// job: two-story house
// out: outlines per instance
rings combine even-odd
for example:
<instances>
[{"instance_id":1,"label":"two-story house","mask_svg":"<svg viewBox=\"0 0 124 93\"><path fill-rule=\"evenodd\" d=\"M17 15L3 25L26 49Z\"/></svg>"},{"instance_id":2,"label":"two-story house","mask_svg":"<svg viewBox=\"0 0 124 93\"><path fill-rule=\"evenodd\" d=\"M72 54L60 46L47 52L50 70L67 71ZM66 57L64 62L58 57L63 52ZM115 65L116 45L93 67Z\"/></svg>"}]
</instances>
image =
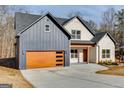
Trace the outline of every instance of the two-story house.
<instances>
[{"instance_id":1,"label":"two-story house","mask_svg":"<svg viewBox=\"0 0 124 93\"><path fill-rule=\"evenodd\" d=\"M33 68L45 67L62 66L69 66L71 62L72 63L98 63L99 61L112 60L112 62L115 62L115 46L116 42L115 41L109 33L103 32L95 32L90 26L87 22L78 16L75 16L69 19L56 17L49 13L48 13L44 15L37 15L22 13L16 13L15 16L15 21L16 39L17 43L16 48L16 56L17 64L20 69Z\"/></svg>"}]
</instances>

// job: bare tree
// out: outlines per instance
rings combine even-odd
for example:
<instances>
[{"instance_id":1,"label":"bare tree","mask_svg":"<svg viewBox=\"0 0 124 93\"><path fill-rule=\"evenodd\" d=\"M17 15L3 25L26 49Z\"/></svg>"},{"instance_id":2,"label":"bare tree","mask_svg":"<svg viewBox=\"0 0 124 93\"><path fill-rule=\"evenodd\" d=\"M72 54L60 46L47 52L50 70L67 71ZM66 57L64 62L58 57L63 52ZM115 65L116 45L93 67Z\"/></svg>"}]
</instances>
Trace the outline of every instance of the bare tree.
<instances>
[{"instance_id":1,"label":"bare tree","mask_svg":"<svg viewBox=\"0 0 124 93\"><path fill-rule=\"evenodd\" d=\"M14 12L12 13L18 12L27 13L31 13L32 12L28 6L22 5L17 5L19 6L15 5L12 5L14 6L10 6L9 9L10 11L11 9L11 13Z\"/></svg>"},{"instance_id":2,"label":"bare tree","mask_svg":"<svg viewBox=\"0 0 124 93\"><path fill-rule=\"evenodd\" d=\"M115 26L117 22L117 18L115 9L113 8L111 8L109 9L103 13L102 18L102 20L100 24L100 28L99 31L108 32L115 38L117 38L117 31L116 26Z\"/></svg>"},{"instance_id":3,"label":"bare tree","mask_svg":"<svg viewBox=\"0 0 124 93\"><path fill-rule=\"evenodd\" d=\"M3 35L5 31L4 29L5 29L4 25L5 23L6 15L8 11L8 7L7 7L3 5L1 6L0 7L0 58L2 55L2 44L3 40L1 39L3 39Z\"/></svg>"},{"instance_id":4,"label":"bare tree","mask_svg":"<svg viewBox=\"0 0 124 93\"><path fill-rule=\"evenodd\" d=\"M14 47L15 42L15 38L14 23L14 13L17 12L29 13L32 12L28 6L12 6L0 5L0 58L6 58L15 57L15 45ZM42 11L41 12L42 14Z\"/></svg>"},{"instance_id":5,"label":"bare tree","mask_svg":"<svg viewBox=\"0 0 124 93\"><path fill-rule=\"evenodd\" d=\"M0 47L0 57L3 58L14 57L15 56L13 50L14 52L14 44L15 42L14 41L15 37L14 39L15 35L13 24L14 26L14 19L10 12L9 7L10 6L0 6L1 19L1 23L0 28L1 29L0 34L1 35L0 38L0 44L1 42Z\"/></svg>"},{"instance_id":6,"label":"bare tree","mask_svg":"<svg viewBox=\"0 0 124 93\"><path fill-rule=\"evenodd\" d=\"M15 57L15 45L14 47L15 42L15 38L14 23L14 14L16 11L21 12L28 13L30 12L28 8L25 7L27 6L0 6L0 58L6 58Z\"/></svg>"},{"instance_id":7,"label":"bare tree","mask_svg":"<svg viewBox=\"0 0 124 93\"><path fill-rule=\"evenodd\" d=\"M14 27L14 20L12 16L8 16L6 19L7 23L6 21L6 24L4 24L4 32L2 38L2 43L1 41L2 48L1 57L4 58L8 58L16 56L14 55L15 53L14 54L15 48L14 49L15 37L15 33L13 25Z\"/></svg>"},{"instance_id":8,"label":"bare tree","mask_svg":"<svg viewBox=\"0 0 124 93\"><path fill-rule=\"evenodd\" d=\"M88 22L91 28L95 31L97 31L97 25L94 21L90 20Z\"/></svg>"},{"instance_id":9,"label":"bare tree","mask_svg":"<svg viewBox=\"0 0 124 93\"><path fill-rule=\"evenodd\" d=\"M123 9L119 11L118 11L117 15L118 21L116 27L117 25L118 37L118 41L120 45L120 46L124 45L124 9Z\"/></svg>"}]
</instances>

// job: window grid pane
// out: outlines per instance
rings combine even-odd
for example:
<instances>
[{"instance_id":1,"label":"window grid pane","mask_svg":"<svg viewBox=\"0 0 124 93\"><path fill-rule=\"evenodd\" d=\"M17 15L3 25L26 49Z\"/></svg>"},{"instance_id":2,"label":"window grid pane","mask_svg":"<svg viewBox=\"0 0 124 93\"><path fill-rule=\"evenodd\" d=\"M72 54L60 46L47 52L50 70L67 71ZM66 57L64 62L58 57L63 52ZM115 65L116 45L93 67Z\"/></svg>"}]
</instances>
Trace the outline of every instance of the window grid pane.
<instances>
[{"instance_id":1,"label":"window grid pane","mask_svg":"<svg viewBox=\"0 0 124 93\"><path fill-rule=\"evenodd\" d=\"M81 31L77 30L73 30L71 31L72 37L72 39L80 39L81 37Z\"/></svg>"},{"instance_id":2,"label":"window grid pane","mask_svg":"<svg viewBox=\"0 0 124 93\"><path fill-rule=\"evenodd\" d=\"M71 33L74 34L75 34L75 30L72 30Z\"/></svg>"},{"instance_id":3,"label":"window grid pane","mask_svg":"<svg viewBox=\"0 0 124 93\"><path fill-rule=\"evenodd\" d=\"M80 35L81 34L77 35L77 39L80 39Z\"/></svg>"},{"instance_id":4,"label":"window grid pane","mask_svg":"<svg viewBox=\"0 0 124 93\"><path fill-rule=\"evenodd\" d=\"M74 54L72 52L71 54L71 58L74 58Z\"/></svg>"},{"instance_id":5,"label":"window grid pane","mask_svg":"<svg viewBox=\"0 0 124 93\"><path fill-rule=\"evenodd\" d=\"M105 55L102 55L102 58L105 58Z\"/></svg>"},{"instance_id":6,"label":"window grid pane","mask_svg":"<svg viewBox=\"0 0 124 93\"><path fill-rule=\"evenodd\" d=\"M102 49L102 58L110 58L110 50L108 49Z\"/></svg>"},{"instance_id":7,"label":"window grid pane","mask_svg":"<svg viewBox=\"0 0 124 93\"><path fill-rule=\"evenodd\" d=\"M110 58L110 55L106 55L106 58Z\"/></svg>"},{"instance_id":8,"label":"window grid pane","mask_svg":"<svg viewBox=\"0 0 124 93\"><path fill-rule=\"evenodd\" d=\"M78 58L78 53L77 49L72 49L71 52L71 58Z\"/></svg>"},{"instance_id":9,"label":"window grid pane","mask_svg":"<svg viewBox=\"0 0 124 93\"><path fill-rule=\"evenodd\" d=\"M45 30L48 31L49 31L49 25L45 25Z\"/></svg>"},{"instance_id":10,"label":"window grid pane","mask_svg":"<svg viewBox=\"0 0 124 93\"><path fill-rule=\"evenodd\" d=\"M75 39L75 35L72 34L72 39Z\"/></svg>"}]
</instances>

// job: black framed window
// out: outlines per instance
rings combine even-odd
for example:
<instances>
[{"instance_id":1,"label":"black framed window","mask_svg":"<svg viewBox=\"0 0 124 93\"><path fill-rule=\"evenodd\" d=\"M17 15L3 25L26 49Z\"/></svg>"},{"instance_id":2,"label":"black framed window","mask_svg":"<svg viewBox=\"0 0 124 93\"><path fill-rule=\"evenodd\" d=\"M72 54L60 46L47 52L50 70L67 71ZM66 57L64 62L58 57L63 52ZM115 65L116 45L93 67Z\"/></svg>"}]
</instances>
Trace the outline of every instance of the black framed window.
<instances>
[{"instance_id":1,"label":"black framed window","mask_svg":"<svg viewBox=\"0 0 124 93\"><path fill-rule=\"evenodd\" d=\"M45 25L45 32L50 32L50 26L49 25Z\"/></svg>"},{"instance_id":2,"label":"black framed window","mask_svg":"<svg viewBox=\"0 0 124 93\"><path fill-rule=\"evenodd\" d=\"M110 58L110 49L102 49L102 58Z\"/></svg>"},{"instance_id":3,"label":"black framed window","mask_svg":"<svg viewBox=\"0 0 124 93\"><path fill-rule=\"evenodd\" d=\"M81 39L81 31L79 30L73 30L71 31L72 37L72 39Z\"/></svg>"},{"instance_id":4,"label":"black framed window","mask_svg":"<svg viewBox=\"0 0 124 93\"><path fill-rule=\"evenodd\" d=\"M78 58L78 50L76 49L71 49L71 58Z\"/></svg>"}]
</instances>

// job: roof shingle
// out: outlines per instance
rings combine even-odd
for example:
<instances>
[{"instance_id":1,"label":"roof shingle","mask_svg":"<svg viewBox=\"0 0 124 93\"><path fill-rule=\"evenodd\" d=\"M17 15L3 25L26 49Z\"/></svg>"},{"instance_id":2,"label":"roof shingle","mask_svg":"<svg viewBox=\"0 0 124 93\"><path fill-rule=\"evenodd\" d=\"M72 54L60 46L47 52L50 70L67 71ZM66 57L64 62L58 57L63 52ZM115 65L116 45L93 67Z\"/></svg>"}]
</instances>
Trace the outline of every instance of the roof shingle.
<instances>
[{"instance_id":1,"label":"roof shingle","mask_svg":"<svg viewBox=\"0 0 124 93\"><path fill-rule=\"evenodd\" d=\"M40 15L36 15L24 13L16 12L15 15L15 26L14 26L16 30L16 34L23 30L23 29L27 27L36 20L42 16Z\"/></svg>"},{"instance_id":2,"label":"roof shingle","mask_svg":"<svg viewBox=\"0 0 124 93\"><path fill-rule=\"evenodd\" d=\"M105 32L98 32L94 35L96 36L90 41L97 43L98 43L98 41L107 33Z\"/></svg>"},{"instance_id":3,"label":"roof shingle","mask_svg":"<svg viewBox=\"0 0 124 93\"><path fill-rule=\"evenodd\" d=\"M76 43L89 44L93 44L98 42L106 33L107 32L95 32L91 27L88 22L81 18L82 17L76 16L75 16L69 19L65 18L61 18L53 16L54 18L57 22L59 24L62 26L69 22L69 21L75 17L79 18L79 19L86 27L94 36L94 38L90 41L78 41L74 40L74 41L71 40L72 43ZM16 12L15 15L15 23L14 27L16 30L16 34L17 34L30 25L34 22L41 17L43 16L41 15L37 15L24 13Z\"/></svg>"}]
</instances>

